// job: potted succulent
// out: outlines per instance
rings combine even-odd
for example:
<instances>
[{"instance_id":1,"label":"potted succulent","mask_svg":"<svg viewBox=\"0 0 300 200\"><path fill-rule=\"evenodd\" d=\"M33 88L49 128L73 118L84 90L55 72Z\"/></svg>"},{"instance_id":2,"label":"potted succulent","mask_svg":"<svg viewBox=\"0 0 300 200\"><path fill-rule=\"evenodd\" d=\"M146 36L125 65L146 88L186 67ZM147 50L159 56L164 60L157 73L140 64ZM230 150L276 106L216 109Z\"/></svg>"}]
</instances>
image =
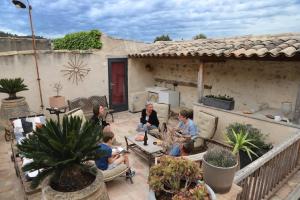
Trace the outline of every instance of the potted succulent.
<instances>
[{"instance_id":1,"label":"potted succulent","mask_svg":"<svg viewBox=\"0 0 300 200\"><path fill-rule=\"evenodd\" d=\"M256 128L249 124L234 123L229 125L226 129L226 136L228 143L235 147L237 147L236 148L239 154L240 164L240 168L242 168L249 164L273 148L272 144L268 143L266 143L266 135L262 134L260 130Z\"/></svg>"},{"instance_id":2,"label":"potted succulent","mask_svg":"<svg viewBox=\"0 0 300 200\"><path fill-rule=\"evenodd\" d=\"M222 95L217 95L219 96L213 95L206 95L206 96L201 98L201 102L205 105L219 108L227 110L232 110L234 109L234 105L235 103L234 98L229 96L225 94L224 96Z\"/></svg>"},{"instance_id":3,"label":"potted succulent","mask_svg":"<svg viewBox=\"0 0 300 200\"><path fill-rule=\"evenodd\" d=\"M202 182L199 182L202 178L201 170L198 164L192 161L182 158L177 158L169 156L164 156L160 158L158 165L151 166L148 179L149 186L151 190L150 193L150 199L158 199L162 200L169 199L175 200L204 199L215 199L215 195L211 189L206 185Z\"/></svg>"},{"instance_id":4,"label":"potted succulent","mask_svg":"<svg viewBox=\"0 0 300 200\"><path fill-rule=\"evenodd\" d=\"M235 172L237 168L238 162L236 157L231 151L221 148L216 148L216 147L207 151L204 155L202 164L204 181L216 192L219 193L225 193L229 191L232 185Z\"/></svg>"},{"instance_id":5,"label":"potted succulent","mask_svg":"<svg viewBox=\"0 0 300 200\"><path fill-rule=\"evenodd\" d=\"M67 117L65 116L61 125L59 123L52 120L46 122L45 126L38 129L33 134L24 139L18 147L21 155L34 161L23 166L23 171L28 172L39 171L36 177L32 178L31 187L34 188L42 183L42 200L57 199L78 199L105 200L109 199L103 179L102 173L87 163L90 160L94 160L104 155L104 152L99 149L98 144L102 137L101 131L100 127L88 121L82 124L82 120L78 117Z\"/></svg>"},{"instance_id":6,"label":"potted succulent","mask_svg":"<svg viewBox=\"0 0 300 200\"><path fill-rule=\"evenodd\" d=\"M66 105L65 102L65 98L64 96L60 96L59 94L63 87L62 86L60 82L59 83L55 83L53 87L56 93L56 96L49 97L49 104L51 108L60 108L65 106Z\"/></svg>"},{"instance_id":7,"label":"potted succulent","mask_svg":"<svg viewBox=\"0 0 300 200\"><path fill-rule=\"evenodd\" d=\"M15 95L19 92L23 91L28 90L28 86L24 84L24 80L20 78L14 78L10 79L4 78L5 79L0 79L0 93L6 93L10 96L8 98L2 99L1 110L0 112L2 117L6 118L7 119L15 117L24 116L29 114L29 108L27 103L25 99L25 97L22 97Z\"/></svg>"}]
</instances>

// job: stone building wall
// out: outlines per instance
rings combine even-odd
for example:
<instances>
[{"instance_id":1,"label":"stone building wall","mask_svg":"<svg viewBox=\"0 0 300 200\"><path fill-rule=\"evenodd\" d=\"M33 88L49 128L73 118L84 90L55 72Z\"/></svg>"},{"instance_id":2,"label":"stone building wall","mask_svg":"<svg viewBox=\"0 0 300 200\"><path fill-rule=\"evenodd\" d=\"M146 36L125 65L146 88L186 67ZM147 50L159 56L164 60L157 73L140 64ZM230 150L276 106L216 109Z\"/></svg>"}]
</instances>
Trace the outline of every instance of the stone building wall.
<instances>
[{"instance_id":1,"label":"stone building wall","mask_svg":"<svg viewBox=\"0 0 300 200\"><path fill-rule=\"evenodd\" d=\"M295 106L296 97L300 81L300 62L288 62L266 61L229 60L225 62L213 63L205 63L204 68L204 85L212 88L204 90L204 95L211 94L229 95L234 97L236 102L236 110L246 109L257 108L264 103L268 103L269 107L274 108L280 108L282 101L291 101ZM176 89L180 91L181 95L181 106L192 107L192 103L197 102L197 80L199 65L199 60L195 59L147 59L143 64L149 64L153 69L153 76L155 80L155 84L161 86L166 86L173 89L172 82L178 82Z\"/></svg>"},{"instance_id":2,"label":"stone building wall","mask_svg":"<svg viewBox=\"0 0 300 200\"><path fill-rule=\"evenodd\" d=\"M105 35L102 35L101 39L103 43L103 48L100 50L90 51L92 52L83 51L75 53L70 51L38 51L38 59L44 105L49 107L48 98L55 95L53 85L58 82L62 83L63 89L60 93L68 99L71 99L79 97L88 97L92 95L108 95L108 58L126 58L128 54L139 49L145 45L144 43L115 39ZM26 97L29 106L32 111L40 111L40 103L38 87L35 65L32 51L23 51L21 52L4 52L0 53L0 78L10 78L21 77L28 86L29 90L18 93L18 95ZM80 62L88 68L90 69L87 75L77 84L71 80L68 80L68 75L65 76L63 70L73 62L76 57L78 63ZM128 68L129 74L133 73L138 68L131 68L129 64ZM8 97L6 94L0 93L0 99Z\"/></svg>"}]
</instances>

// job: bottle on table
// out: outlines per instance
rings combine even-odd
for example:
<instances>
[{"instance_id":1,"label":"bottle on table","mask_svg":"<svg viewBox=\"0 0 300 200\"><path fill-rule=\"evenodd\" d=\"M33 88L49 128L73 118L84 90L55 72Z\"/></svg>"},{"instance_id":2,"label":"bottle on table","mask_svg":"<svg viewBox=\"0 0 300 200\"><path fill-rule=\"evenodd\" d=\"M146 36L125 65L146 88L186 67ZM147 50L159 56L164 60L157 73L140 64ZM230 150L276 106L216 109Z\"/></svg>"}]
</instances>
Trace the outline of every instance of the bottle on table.
<instances>
[{"instance_id":1,"label":"bottle on table","mask_svg":"<svg viewBox=\"0 0 300 200\"><path fill-rule=\"evenodd\" d=\"M147 132L149 131L147 130L145 131L144 140L144 145L149 145L147 144L148 138L147 134L149 134Z\"/></svg>"}]
</instances>

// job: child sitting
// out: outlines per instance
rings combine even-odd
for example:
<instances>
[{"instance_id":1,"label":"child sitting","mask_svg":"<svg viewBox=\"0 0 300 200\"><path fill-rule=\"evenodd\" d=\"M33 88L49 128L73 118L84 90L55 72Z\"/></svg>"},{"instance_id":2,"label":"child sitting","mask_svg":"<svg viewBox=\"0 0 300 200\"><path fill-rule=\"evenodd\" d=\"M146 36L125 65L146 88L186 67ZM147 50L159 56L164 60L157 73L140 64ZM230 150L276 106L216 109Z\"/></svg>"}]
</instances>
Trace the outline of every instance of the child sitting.
<instances>
[{"instance_id":1,"label":"child sitting","mask_svg":"<svg viewBox=\"0 0 300 200\"><path fill-rule=\"evenodd\" d=\"M113 144L112 145L114 138L114 133L110 131L106 131L108 132L103 132L103 143L100 144L99 147L102 150L106 151L106 155L100 158L95 161L97 167L102 170L110 170L114 168L123 163L127 165L126 166L130 169L126 172L126 176L131 176L131 177L135 175L135 172L131 170L129 166L129 162L128 155L126 154L123 155L116 152L112 152L112 148Z\"/></svg>"}]
</instances>

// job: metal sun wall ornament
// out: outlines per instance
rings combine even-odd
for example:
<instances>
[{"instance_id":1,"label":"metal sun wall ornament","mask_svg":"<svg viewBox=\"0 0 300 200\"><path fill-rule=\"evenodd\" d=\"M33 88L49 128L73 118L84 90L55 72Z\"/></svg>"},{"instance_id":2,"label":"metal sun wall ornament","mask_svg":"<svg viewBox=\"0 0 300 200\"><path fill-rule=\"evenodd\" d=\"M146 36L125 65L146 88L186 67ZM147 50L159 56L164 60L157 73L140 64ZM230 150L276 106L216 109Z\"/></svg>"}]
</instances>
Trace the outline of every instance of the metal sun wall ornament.
<instances>
[{"instance_id":1,"label":"metal sun wall ornament","mask_svg":"<svg viewBox=\"0 0 300 200\"><path fill-rule=\"evenodd\" d=\"M64 65L64 68L66 68L60 71L64 73L64 77L65 76L69 77L66 79L71 80L72 80L73 84L75 82L77 86L79 81L83 81L83 80L91 70L91 68L88 68L87 64L82 60L80 55L78 54L73 54L73 55L69 57L69 61L68 61L67 65Z\"/></svg>"}]
</instances>

